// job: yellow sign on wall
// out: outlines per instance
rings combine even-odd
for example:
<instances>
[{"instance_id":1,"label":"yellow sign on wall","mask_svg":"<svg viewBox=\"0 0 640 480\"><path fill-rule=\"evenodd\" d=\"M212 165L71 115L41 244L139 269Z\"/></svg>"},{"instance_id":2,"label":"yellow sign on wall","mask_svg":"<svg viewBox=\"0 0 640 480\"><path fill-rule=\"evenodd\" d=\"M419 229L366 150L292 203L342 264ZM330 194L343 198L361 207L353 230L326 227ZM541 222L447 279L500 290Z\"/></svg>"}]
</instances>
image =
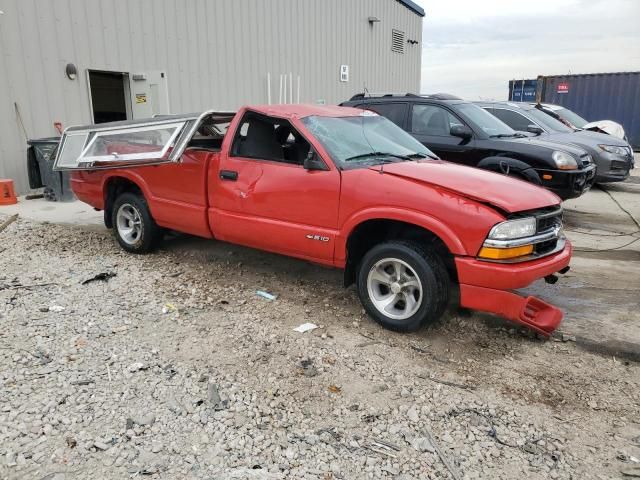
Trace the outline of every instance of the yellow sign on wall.
<instances>
[{"instance_id":1,"label":"yellow sign on wall","mask_svg":"<svg viewBox=\"0 0 640 480\"><path fill-rule=\"evenodd\" d=\"M136 104L147 103L147 95L144 93L140 94L136 94Z\"/></svg>"}]
</instances>

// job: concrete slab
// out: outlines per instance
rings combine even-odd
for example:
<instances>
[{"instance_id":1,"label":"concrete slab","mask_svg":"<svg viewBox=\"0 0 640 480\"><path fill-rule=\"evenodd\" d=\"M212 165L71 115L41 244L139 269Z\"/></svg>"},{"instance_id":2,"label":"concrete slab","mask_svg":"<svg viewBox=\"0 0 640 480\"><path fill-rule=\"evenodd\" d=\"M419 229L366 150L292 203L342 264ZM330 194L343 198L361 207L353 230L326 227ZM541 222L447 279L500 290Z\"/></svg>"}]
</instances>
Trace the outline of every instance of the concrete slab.
<instances>
[{"instance_id":1,"label":"concrete slab","mask_svg":"<svg viewBox=\"0 0 640 480\"><path fill-rule=\"evenodd\" d=\"M0 206L0 214L11 215L18 213L21 218L27 219L38 222L45 222L83 226L95 227L103 224L103 213L96 211L88 205L80 201L64 202L51 202L44 199L39 199L27 200L23 197L19 197L16 205Z\"/></svg>"}]
</instances>

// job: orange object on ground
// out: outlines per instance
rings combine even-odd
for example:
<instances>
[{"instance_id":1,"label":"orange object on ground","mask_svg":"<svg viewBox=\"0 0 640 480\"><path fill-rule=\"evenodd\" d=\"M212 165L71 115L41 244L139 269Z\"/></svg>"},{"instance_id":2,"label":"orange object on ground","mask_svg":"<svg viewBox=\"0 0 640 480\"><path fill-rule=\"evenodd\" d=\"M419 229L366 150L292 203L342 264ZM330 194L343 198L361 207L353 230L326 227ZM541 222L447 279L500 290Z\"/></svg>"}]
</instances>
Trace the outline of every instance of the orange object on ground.
<instances>
[{"instance_id":1,"label":"orange object on ground","mask_svg":"<svg viewBox=\"0 0 640 480\"><path fill-rule=\"evenodd\" d=\"M0 179L0 205L11 205L17 203L17 199L14 190L13 181L8 179Z\"/></svg>"}]
</instances>

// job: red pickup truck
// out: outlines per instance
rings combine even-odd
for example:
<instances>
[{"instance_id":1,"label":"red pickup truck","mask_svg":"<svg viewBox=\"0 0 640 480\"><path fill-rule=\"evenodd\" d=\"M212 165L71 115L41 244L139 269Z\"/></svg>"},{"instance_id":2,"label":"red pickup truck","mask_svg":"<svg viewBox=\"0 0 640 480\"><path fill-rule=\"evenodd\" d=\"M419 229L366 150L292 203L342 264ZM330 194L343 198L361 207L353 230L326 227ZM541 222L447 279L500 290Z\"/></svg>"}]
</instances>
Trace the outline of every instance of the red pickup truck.
<instances>
[{"instance_id":1,"label":"red pickup truck","mask_svg":"<svg viewBox=\"0 0 640 480\"><path fill-rule=\"evenodd\" d=\"M345 286L354 283L365 310L381 325L399 331L412 331L439 318L450 301L459 299L460 306L498 314L548 336L563 318L558 309L534 297L523 298L512 291L543 277L553 281L568 269L572 247L562 234L562 213L559 197L530 183L440 160L431 151L384 117L359 109L331 106L283 105L245 107L236 112L208 111L200 114L160 116L145 120L67 128L56 155L56 170L72 169L72 189L79 199L104 212L105 221L125 251L147 253L159 242L165 229L244 245L343 269Z\"/></svg>"}]
</instances>

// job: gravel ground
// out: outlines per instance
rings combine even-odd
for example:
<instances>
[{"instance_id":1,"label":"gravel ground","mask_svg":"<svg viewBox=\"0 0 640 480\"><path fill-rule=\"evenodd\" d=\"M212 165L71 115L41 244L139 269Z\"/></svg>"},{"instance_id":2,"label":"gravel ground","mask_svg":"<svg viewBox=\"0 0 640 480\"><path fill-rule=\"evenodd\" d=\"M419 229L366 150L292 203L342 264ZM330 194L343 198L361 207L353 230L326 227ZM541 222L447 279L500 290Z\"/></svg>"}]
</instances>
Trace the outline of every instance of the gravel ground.
<instances>
[{"instance_id":1,"label":"gravel ground","mask_svg":"<svg viewBox=\"0 0 640 480\"><path fill-rule=\"evenodd\" d=\"M353 289L342 290L339 272L239 247L181 237L170 239L156 255L132 256L121 251L107 231L17 221L0 235L0 478L41 480L130 478L145 475L151 478L258 479L475 479L609 479L640 472L640 370L637 364L587 353L566 338L543 341L488 316L448 314L441 323L416 334L402 335L382 330L363 314ZM321 327L303 334L292 329L307 321ZM255 294L261 289L279 296L272 302ZM82 284L102 272L116 275Z\"/></svg>"}]
</instances>

